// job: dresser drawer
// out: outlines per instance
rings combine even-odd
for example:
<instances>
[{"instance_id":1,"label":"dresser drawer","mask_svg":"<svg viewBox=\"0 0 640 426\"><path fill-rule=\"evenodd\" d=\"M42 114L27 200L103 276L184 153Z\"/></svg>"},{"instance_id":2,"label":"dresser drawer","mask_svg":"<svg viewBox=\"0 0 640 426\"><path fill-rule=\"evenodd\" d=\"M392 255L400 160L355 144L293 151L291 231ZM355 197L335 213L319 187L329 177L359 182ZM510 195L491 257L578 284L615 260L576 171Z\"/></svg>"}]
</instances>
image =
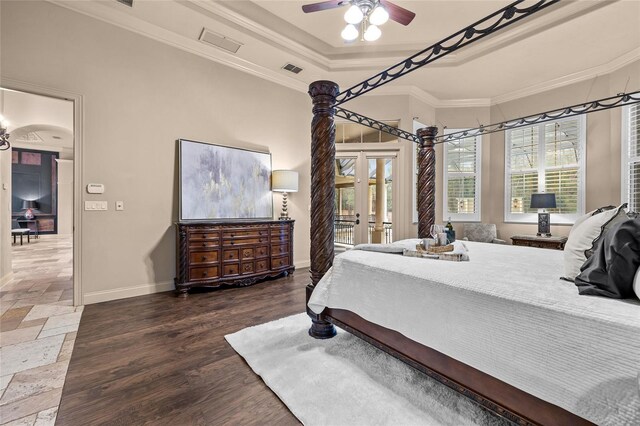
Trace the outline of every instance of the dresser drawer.
<instances>
[{"instance_id":1,"label":"dresser drawer","mask_svg":"<svg viewBox=\"0 0 640 426\"><path fill-rule=\"evenodd\" d=\"M255 269L254 268L254 263L252 262L244 262L241 264L241 268L242 274L249 274L254 273Z\"/></svg>"},{"instance_id":2,"label":"dresser drawer","mask_svg":"<svg viewBox=\"0 0 640 426\"><path fill-rule=\"evenodd\" d=\"M242 237L253 237L268 236L268 231L265 227L264 229L260 228L252 229L224 230L223 233L223 238L226 239Z\"/></svg>"},{"instance_id":3,"label":"dresser drawer","mask_svg":"<svg viewBox=\"0 0 640 426\"><path fill-rule=\"evenodd\" d=\"M280 256L276 257L272 257L271 264L271 269L278 269L286 267L290 266L289 265L289 260L288 256Z\"/></svg>"},{"instance_id":4,"label":"dresser drawer","mask_svg":"<svg viewBox=\"0 0 640 426\"><path fill-rule=\"evenodd\" d=\"M199 249L205 249L218 248L219 246L219 240L194 240L189 242L189 248L190 250Z\"/></svg>"},{"instance_id":5,"label":"dresser drawer","mask_svg":"<svg viewBox=\"0 0 640 426\"><path fill-rule=\"evenodd\" d=\"M189 273L189 277L191 281L206 280L215 279L219 277L219 270L218 266L210 266L208 267L194 267L190 268Z\"/></svg>"},{"instance_id":6,"label":"dresser drawer","mask_svg":"<svg viewBox=\"0 0 640 426\"><path fill-rule=\"evenodd\" d=\"M273 244L271 247L271 254L272 256L276 256L286 254L289 252L288 244Z\"/></svg>"},{"instance_id":7,"label":"dresser drawer","mask_svg":"<svg viewBox=\"0 0 640 426\"><path fill-rule=\"evenodd\" d=\"M255 248L255 257L257 258L264 257L268 257L269 255L269 251L268 246L259 246Z\"/></svg>"},{"instance_id":8,"label":"dresser drawer","mask_svg":"<svg viewBox=\"0 0 640 426\"><path fill-rule=\"evenodd\" d=\"M223 240L223 246L226 247L235 246L248 245L252 245L264 243L268 243L270 239L266 236L262 237L247 237L231 239L227 239Z\"/></svg>"},{"instance_id":9,"label":"dresser drawer","mask_svg":"<svg viewBox=\"0 0 640 426\"><path fill-rule=\"evenodd\" d=\"M269 260L267 259L263 259L265 260L257 260L255 263L255 270L256 272L260 272L267 271L269 268Z\"/></svg>"},{"instance_id":10,"label":"dresser drawer","mask_svg":"<svg viewBox=\"0 0 640 426\"><path fill-rule=\"evenodd\" d=\"M218 262L219 258L219 251L216 250L212 251L191 251L189 256L190 264L211 263Z\"/></svg>"},{"instance_id":11,"label":"dresser drawer","mask_svg":"<svg viewBox=\"0 0 640 426\"><path fill-rule=\"evenodd\" d=\"M253 259L255 256L255 249L253 248L242 248L241 251L241 258L242 260L249 259Z\"/></svg>"},{"instance_id":12,"label":"dresser drawer","mask_svg":"<svg viewBox=\"0 0 640 426\"><path fill-rule=\"evenodd\" d=\"M224 261L235 260L239 260L240 258L240 250L238 249L226 249L224 250L223 251L223 259Z\"/></svg>"},{"instance_id":13,"label":"dresser drawer","mask_svg":"<svg viewBox=\"0 0 640 426\"><path fill-rule=\"evenodd\" d=\"M288 236L289 234L289 229L287 228L272 228L271 231L271 236L276 236L274 237L281 236Z\"/></svg>"},{"instance_id":14,"label":"dresser drawer","mask_svg":"<svg viewBox=\"0 0 640 426\"><path fill-rule=\"evenodd\" d=\"M189 240L190 242L195 241L216 239L219 239L219 231L194 231L189 233Z\"/></svg>"},{"instance_id":15,"label":"dresser drawer","mask_svg":"<svg viewBox=\"0 0 640 426\"><path fill-rule=\"evenodd\" d=\"M235 264L228 264L223 266L223 276L239 275L239 267L240 265L237 263L233 263Z\"/></svg>"}]
</instances>

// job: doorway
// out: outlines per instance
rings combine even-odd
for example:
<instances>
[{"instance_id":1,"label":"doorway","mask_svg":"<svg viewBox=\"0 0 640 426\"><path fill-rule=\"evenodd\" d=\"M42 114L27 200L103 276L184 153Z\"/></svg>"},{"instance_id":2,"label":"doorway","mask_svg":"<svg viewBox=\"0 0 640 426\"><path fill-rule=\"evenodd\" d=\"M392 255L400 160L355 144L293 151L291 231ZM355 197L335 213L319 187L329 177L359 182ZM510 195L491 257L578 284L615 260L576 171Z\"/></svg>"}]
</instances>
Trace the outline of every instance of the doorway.
<instances>
[{"instance_id":1,"label":"doorway","mask_svg":"<svg viewBox=\"0 0 640 426\"><path fill-rule=\"evenodd\" d=\"M74 189L76 150L76 106L73 99L42 95L23 91L0 88L0 112L8 125L11 147L3 161L3 197L7 198L10 209L10 227L12 236L16 230L23 233L23 238L7 241L9 247L3 246L3 251L11 253L9 267L12 275L3 290L11 293L16 305L49 305L66 306L81 305L82 301L75 296L74 251ZM8 225L9 221L2 221L2 227ZM28 290L27 283L34 283Z\"/></svg>"},{"instance_id":2,"label":"doorway","mask_svg":"<svg viewBox=\"0 0 640 426\"><path fill-rule=\"evenodd\" d=\"M394 174L398 154L397 150L385 151L362 150L357 152L341 151L336 153L335 201L334 206L335 219L334 226L334 242L337 248L349 248L361 243L393 243L393 233L394 225L393 216L395 200L394 195Z\"/></svg>"}]
</instances>

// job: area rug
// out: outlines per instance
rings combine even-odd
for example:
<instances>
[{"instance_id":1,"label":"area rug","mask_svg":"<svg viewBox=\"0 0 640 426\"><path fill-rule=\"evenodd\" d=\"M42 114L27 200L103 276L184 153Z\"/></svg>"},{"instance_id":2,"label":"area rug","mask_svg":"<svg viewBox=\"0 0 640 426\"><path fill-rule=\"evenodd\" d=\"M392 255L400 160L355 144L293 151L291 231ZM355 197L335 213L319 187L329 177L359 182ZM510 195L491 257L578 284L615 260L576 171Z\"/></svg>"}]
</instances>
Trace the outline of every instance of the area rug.
<instances>
[{"instance_id":1,"label":"area rug","mask_svg":"<svg viewBox=\"0 0 640 426\"><path fill-rule=\"evenodd\" d=\"M310 323L309 317L303 313L264 324L247 328L224 337L302 423L309 426L318 425L435 425L509 425L509 422L490 413L463 396L356 337L339 329L336 337L326 340L313 339L307 334Z\"/></svg>"}]
</instances>

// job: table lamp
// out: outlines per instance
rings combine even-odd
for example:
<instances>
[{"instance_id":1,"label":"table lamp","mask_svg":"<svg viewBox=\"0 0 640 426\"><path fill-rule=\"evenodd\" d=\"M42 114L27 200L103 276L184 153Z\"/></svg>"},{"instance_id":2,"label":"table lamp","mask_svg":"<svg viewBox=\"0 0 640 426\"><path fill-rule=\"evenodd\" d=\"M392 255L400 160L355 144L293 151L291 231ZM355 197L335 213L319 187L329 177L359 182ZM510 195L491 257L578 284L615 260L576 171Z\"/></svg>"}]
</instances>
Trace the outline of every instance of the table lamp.
<instances>
[{"instance_id":1,"label":"table lamp","mask_svg":"<svg viewBox=\"0 0 640 426\"><path fill-rule=\"evenodd\" d=\"M543 211L538 213L538 229L537 236L551 237L550 228L550 214L544 209L556 208L556 199L554 193L535 193L531 195L531 208L543 209Z\"/></svg>"},{"instance_id":2,"label":"table lamp","mask_svg":"<svg viewBox=\"0 0 640 426\"><path fill-rule=\"evenodd\" d=\"M35 218L33 211L38 209L38 204L36 201L32 200L23 200L22 207L25 211L24 215L25 219L31 220Z\"/></svg>"},{"instance_id":3,"label":"table lamp","mask_svg":"<svg viewBox=\"0 0 640 426\"><path fill-rule=\"evenodd\" d=\"M272 191L277 192L283 192L282 207L282 211L279 220L289 220L287 209L287 197L289 192L298 192L298 172L287 170L274 170L272 173Z\"/></svg>"}]
</instances>

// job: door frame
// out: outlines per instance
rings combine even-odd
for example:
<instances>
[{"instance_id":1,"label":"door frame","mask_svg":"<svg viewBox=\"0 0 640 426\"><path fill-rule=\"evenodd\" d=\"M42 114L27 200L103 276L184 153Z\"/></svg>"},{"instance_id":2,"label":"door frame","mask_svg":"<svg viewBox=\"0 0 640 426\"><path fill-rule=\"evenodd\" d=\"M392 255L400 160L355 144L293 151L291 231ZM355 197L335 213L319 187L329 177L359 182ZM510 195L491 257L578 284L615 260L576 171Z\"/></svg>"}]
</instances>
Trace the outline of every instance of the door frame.
<instances>
[{"instance_id":1,"label":"door frame","mask_svg":"<svg viewBox=\"0 0 640 426\"><path fill-rule=\"evenodd\" d=\"M8 78L3 77L0 88L65 100L73 102L74 123L73 127L74 135L74 167L73 174L74 178L73 193L73 306L83 305L82 273L82 252L81 248L82 238L82 214L83 166L83 153L82 149L84 136L83 129L84 112L83 101L83 95L76 93Z\"/></svg>"},{"instance_id":2,"label":"door frame","mask_svg":"<svg viewBox=\"0 0 640 426\"><path fill-rule=\"evenodd\" d=\"M342 143L336 145L336 159L341 158L356 158L356 162L355 166L356 172L355 180L359 170L363 169L367 170L366 176L368 173L368 167L367 158L388 158L392 157L392 174L393 178L392 185L392 212L394 213L392 221L392 235L397 236L399 235L401 216L399 213L399 196L401 188L400 183L398 166L401 155L401 147L396 143L391 144L369 143L348 144ZM367 188L367 180L363 182L357 182L357 179L354 183L356 193L356 210L363 212L368 212L368 197L357 197L358 193L366 193L362 188ZM368 242L368 214L361 215L361 222L363 217L366 226L354 229L354 243L357 244L358 236L364 243Z\"/></svg>"}]
</instances>

